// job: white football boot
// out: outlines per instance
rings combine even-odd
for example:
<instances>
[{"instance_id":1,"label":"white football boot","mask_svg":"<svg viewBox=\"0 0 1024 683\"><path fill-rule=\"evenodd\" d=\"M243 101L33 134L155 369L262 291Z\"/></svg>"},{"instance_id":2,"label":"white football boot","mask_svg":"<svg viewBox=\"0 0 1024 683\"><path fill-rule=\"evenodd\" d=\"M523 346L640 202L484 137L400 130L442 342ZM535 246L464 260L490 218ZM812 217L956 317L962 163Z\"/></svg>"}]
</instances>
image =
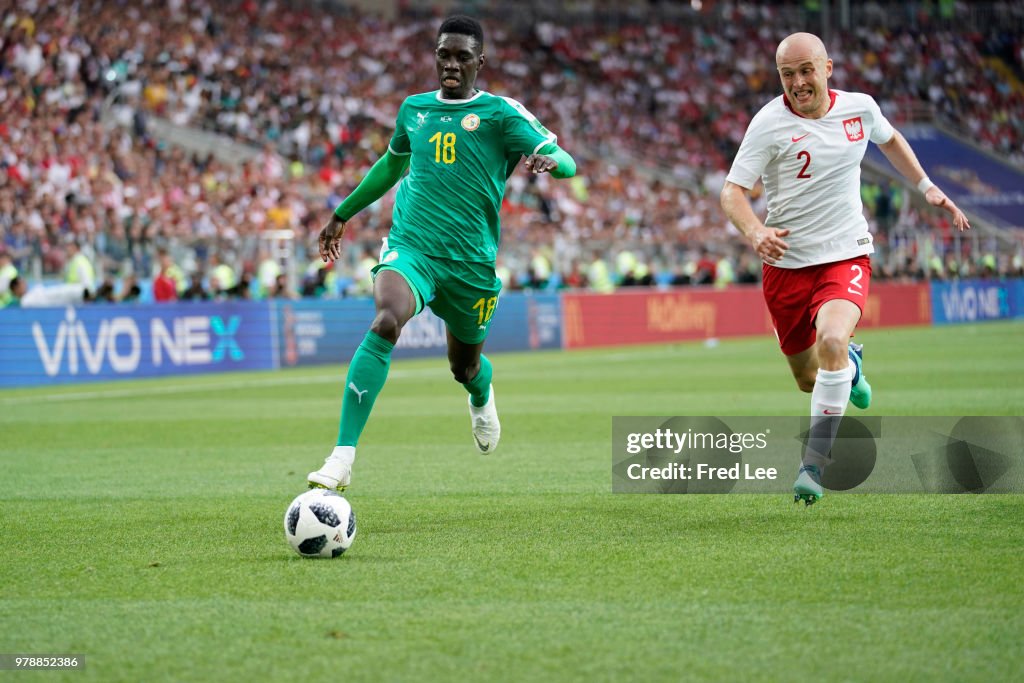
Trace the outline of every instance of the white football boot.
<instances>
[{"instance_id":1,"label":"white football boot","mask_svg":"<svg viewBox=\"0 0 1024 683\"><path fill-rule=\"evenodd\" d=\"M355 448L350 446L336 446L330 455L326 458L322 467L317 471L309 473L307 479L309 488L322 488L342 492L350 485L351 473L355 455Z\"/></svg>"},{"instance_id":2,"label":"white football boot","mask_svg":"<svg viewBox=\"0 0 1024 683\"><path fill-rule=\"evenodd\" d=\"M469 408L472 424L472 432L477 449L482 454L491 454L496 448L500 439L501 429L496 409L494 388L491 384L487 403L481 407L474 407L470 399Z\"/></svg>"}]
</instances>

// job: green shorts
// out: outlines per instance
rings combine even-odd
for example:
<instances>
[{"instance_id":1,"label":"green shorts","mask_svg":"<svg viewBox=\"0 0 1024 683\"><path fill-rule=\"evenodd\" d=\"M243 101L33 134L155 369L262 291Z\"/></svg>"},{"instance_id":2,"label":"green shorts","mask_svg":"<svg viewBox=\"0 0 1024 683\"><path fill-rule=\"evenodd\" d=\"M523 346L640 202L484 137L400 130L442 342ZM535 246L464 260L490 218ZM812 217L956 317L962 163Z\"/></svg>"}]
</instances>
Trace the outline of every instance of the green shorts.
<instances>
[{"instance_id":1,"label":"green shorts","mask_svg":"<svg viewBox=\"0 0 1024 683\"><path fill-rule=\"evenodd\" d=\"M434 313L446 323L448 329L455 338L467 344L479 344L485 340L497 305L501 284L492 264L457 261L425 255L405 245L389 246L385 239L379 263L372 271L374 275L383 270L394 270L404 277L416 298L416 313L421 312L424 306L429 306Z\"/></svg>"}]
</instances>

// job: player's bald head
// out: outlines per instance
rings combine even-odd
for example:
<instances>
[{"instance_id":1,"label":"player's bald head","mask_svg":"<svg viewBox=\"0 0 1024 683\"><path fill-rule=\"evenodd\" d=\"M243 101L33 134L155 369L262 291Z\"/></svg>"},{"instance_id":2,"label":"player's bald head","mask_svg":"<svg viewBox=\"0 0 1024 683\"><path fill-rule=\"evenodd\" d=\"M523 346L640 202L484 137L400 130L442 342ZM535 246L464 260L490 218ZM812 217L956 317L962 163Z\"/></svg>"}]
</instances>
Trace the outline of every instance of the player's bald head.
<instances>
[{"instance_id":1,"label":"player's bald head","mask_svg":"<svg viewBox=\"0 0 1024 683\"><path fill-rule=\"evenodd\" d=\"M810 33L800 32L789 35L779 44L776 55L777 66L801 64L807 61L823 63L828 60L828 55L824 44L819 37Z\"/></svg>"}]
</instances>

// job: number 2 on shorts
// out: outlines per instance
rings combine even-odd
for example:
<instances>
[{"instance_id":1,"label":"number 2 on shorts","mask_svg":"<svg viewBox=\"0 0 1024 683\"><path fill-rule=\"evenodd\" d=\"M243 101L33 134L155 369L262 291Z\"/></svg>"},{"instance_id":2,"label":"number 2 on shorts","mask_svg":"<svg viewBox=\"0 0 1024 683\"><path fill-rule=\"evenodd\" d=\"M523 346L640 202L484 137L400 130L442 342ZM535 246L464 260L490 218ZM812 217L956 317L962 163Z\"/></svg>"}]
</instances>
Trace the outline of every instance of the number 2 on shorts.
<instances>
[{"instance_id":1,"label":"number 2 on shorts","mask_svg":"<svg viewBox=\"0 0 1024 683\"><path fill-rule=\"evenodd\" d=\"M859 296L863 296L863 287L861 283L861 280L863 276L863 270L861 266L855 264L850 266L851 269L855 274L850 280L848 289L848 293L854 294Z\"/></svg>"}]
</instances>

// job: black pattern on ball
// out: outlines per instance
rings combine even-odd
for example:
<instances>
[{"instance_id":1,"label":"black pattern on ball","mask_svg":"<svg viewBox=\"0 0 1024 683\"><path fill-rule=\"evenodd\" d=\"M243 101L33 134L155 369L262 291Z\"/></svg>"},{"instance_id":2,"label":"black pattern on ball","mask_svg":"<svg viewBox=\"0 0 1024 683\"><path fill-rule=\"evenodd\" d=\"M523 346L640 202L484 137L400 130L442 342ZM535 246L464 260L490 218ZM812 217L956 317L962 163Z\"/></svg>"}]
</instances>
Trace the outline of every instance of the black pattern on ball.
<instances>
[{"instance_id":1,"label":"black pattern on ball","mask_svg":"<svg viewBox=\"0 0 1024 683\"><path fill-rule=\"evenodd\" d=\"M301 508L300 504L296 504L288 511L287 520L287 530L290 535L294 536L296 532L296 529L300 514Z\"/></svg>"},{"instance_id":2,"label":"black pattern on ball","mask_svg":"<svg viewBox=\"0 0 1024 683\"><path fill-rule=\"evenodd\" d=\"M343 547L337 547L332 550L332 558L336 558L344 553L347 549Z\"/></svg>"},{"instance_id":3,"label":"black pattern on ball","mask_svg":"<svg viewBox=\"0 0 1024 683\"><path fill-rule=\"evenodd\" d=\"M316 555L322 550L327 543L327 538L325 534L320 536L305 539L298 547L299 552L304 555Z\"/></svg>"},{"instance_id":4,"label":"black pattern on ball","mask_svg":"<svg viewBox=\"0 0 1024 683\"><path fill-rule=\"evenodd\" d=\"M351 510L347 528L347 537L351 538L355 532L356 526L356 519L354 510Z\"/></svg>"},{"instance_id":5,"label":"black pattern on ball","mask_svg":"<svg viewBox=\"0 0 1024 683\"><path fill-rule=\"evenodd\" d=\"M332 506L321 502L311 502L308 507L320 522L331 527L338 527L341 522Z\"/></svg>"}]
</instances>

